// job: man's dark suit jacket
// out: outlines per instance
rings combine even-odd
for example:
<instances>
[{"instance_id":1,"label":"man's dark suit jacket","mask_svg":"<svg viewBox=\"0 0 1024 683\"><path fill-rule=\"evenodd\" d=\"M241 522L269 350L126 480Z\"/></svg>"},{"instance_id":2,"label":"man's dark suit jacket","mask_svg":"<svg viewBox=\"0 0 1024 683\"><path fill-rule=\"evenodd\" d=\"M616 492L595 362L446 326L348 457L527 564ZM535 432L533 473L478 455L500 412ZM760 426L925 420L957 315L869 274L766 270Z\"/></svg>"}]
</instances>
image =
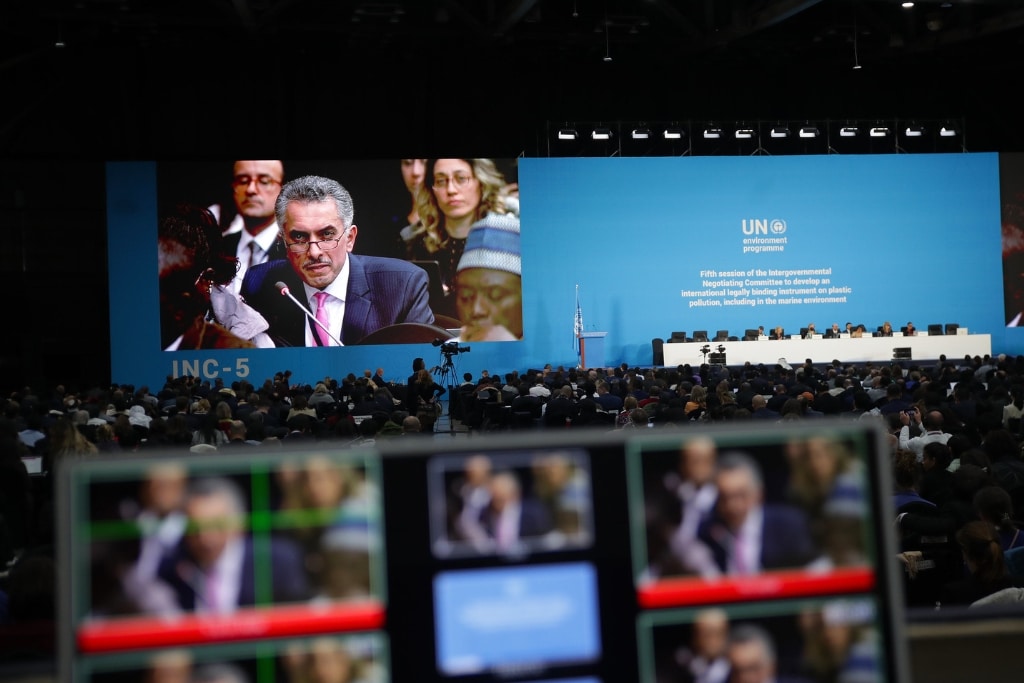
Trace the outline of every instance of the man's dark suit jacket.
<instances>
[{"instance_id":1,"label":"man's dark suit jacket","mask_svg":"<svg viewBox=\"0 0 1024 683\"><path fill-rule=\"evenodd\" d=\"M311 597L307 578L304 570L302 558L297 546L283 539L274 539L270 545L269 566L262 569L272 574L272 598L274 602L294 602L306 600ZM202 602L203 577L183 541L175 550L173 554L161 561L156 575L172 589L179 605L183 610L192 611ZM240 607L254 606L256 600L253 544L247 536L244 541L244 551L236 605Z\"/></svg>"},{"instance_id":2,"label":"man's dark suit jacket","mask_svg":"<svg viewBox=\"0 0 1024 683\"><path fill-rule=\"evenodd\" d=\"M429 304L426 272L413 264L396 259L349 254L349 277L341 339L344 345L356 344L365 336L383 327L406 322L433 324L434 316ZM278 346L304 346L308 317L274 285L280 280L300 302L305 298L301 280L287 259L268 262L255 266L246 273L241 290L242 298L265 317L269 325L268 334Z\"/></svg>"},{"instance_id":3,"label":"man's dark suit jacket","mask_svg":"<svg viewBox=\"0 0 1024 683\"><path fill-rule=\"evenodd\" d=\"M530 498L522 498L520 501L519 538L524 539L542 536L553 529L553 523L547 509L539 502ZM497 538L497 530L499 515L488 506L481 512L479 520L486 533L492 538Z\"/></svg>"},{"instance_id":4,"label":"man's dark suit jacket","mask_svg":"<svg viewBox=\"0 0 1024 683\"><path fill-rule=\"evenodd\" d=\"M819 555L812 542L808 520L801 510L786 505L764 504L763 509L761 555L760 561L762 570L798 568L806 565ZM706 544L711 551L716 564L723 573L728 571L733 535L716 513L702 523L698 531L698 538Z\"/></svg>"}]
</instances>

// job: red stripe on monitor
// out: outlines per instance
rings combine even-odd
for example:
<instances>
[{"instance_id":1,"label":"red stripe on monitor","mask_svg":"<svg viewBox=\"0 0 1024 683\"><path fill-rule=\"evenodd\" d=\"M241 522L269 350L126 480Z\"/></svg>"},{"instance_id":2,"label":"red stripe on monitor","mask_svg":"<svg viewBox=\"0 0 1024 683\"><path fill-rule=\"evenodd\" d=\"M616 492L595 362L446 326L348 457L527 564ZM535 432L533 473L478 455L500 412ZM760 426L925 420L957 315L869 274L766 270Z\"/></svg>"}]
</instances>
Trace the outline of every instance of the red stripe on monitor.
<instances>
[{"instance_id":1,"label":"red stripe on monitor","mask_svg":"<svg viewBox=\"0 0 1024 683\"><path fill-rule=\"evenodd\" d=\"M673 578L661 580L640 586L638 590L638 603L643 608L660 608L744 601L755 599L777 599L872 591L875 585L875 575L871 568L848 568L819 573L810 573L804 570L771 572L749 577L712 580L689 578Z\"/></svg>"},{"instance_id":2,"label":"red stripe on monitor","mask_svg":"<svg viewBox=\"0 0 1024 683\"><path fill-rule=\"evenodd\" d=\"M319 605L281 606L271 608L243 609L226 616L185 615L173 618L127 618L88 622L78 630L78 648L85 653L99 653L160 647L269 638L376 629L382 628L385 622L384 606L378 601L365 603L323 606Z\"/></svg>"}]
</instances>

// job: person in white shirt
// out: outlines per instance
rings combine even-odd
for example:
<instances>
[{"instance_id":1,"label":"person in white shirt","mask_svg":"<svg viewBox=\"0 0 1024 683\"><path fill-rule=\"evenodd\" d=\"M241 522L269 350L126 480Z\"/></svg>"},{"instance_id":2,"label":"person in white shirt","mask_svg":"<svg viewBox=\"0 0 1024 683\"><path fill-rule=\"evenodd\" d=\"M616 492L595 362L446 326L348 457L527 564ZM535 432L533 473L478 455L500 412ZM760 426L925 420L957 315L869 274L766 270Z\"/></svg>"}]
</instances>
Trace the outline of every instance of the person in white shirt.
<instances>
[{"instance_id":1,"label":"person in white shirt","mask_svg":"<svg viewBox=\"0 0 1024 683\"><path fill-rule=\"evenodd\" d=\"M914 452L919 463L923 460L923 451L926 444L934 442L947 443L951 434L942 431L943 417L941 411L930 411L922 417L919 411L915 409L911 409L900 414L900 418L902 425L899 436L899 447L903 450L908 450ZM923 430L923 435L910 437L910 427L912 423Z\"/></svg>"}]
</instances>

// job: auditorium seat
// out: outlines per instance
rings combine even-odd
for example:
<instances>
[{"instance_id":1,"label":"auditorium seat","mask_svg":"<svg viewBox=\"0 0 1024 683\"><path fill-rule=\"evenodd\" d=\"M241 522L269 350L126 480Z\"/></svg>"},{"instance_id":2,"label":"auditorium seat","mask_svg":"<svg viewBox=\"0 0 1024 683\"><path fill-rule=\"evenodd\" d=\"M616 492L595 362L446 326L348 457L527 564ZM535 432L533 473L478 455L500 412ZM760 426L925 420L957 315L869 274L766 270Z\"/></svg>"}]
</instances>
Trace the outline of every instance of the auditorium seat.
<instances>
[{"instance_id":1,"label":"auditorium seat","mask_svg":"<svg viewBox=\"0 0 1024 683\"><path fill-rule=\"evenodd\" d=\"M956 335L959 327L958 323L947 323L945 326L945 335Z\"/></svg>"},{"instance_id":2,"label":"auditorium seat","mask_svg":"<svg viewBox=\"0 0 1024 683\"><path fill-rule=\"evenodd\" d=\"M729 335L728 330L718 330L713 340L716 342L729 341Z\"/></svg>"},{"instance_id":3,"label":"auditorium seat","mask_svg":"<svg viewBox=\"0 0 1024 683\"><path fill-rule=\"evenodd\" d=\"M653 366L664 366L664 349L663 351L664 339L660 338L652 338Z\"/></svg>"},{"instance_id":4,"label":"auditorium seat","mask_svg":"<svg viewBox=\"0 0 1024 683\"><path fill-rule=\"evenodd\" d=\"M905 337L908 333L908 327L906 326L902 326L900 327L900 331Z\"/></svg>"},{"instance_id":5,"label":"auditorium seat","mask_svg":"<svg viewBox=\"0 0 1024 683\"><path fill-rule=\"evenodd\" d=\"M709 342L708 333L706 330L695 330L693 333L692 341L697 342Z\"/></svg>"},{"instance_id":6,"label":"auditorium seat","mask_svg":"<svg viewBox=\"0 0 1024 683\"><path fill-rule=\"evenodd\" d=\"M743 337L743 341L757 340L759 337L759 329L746 329Z\"/></svg>"},{"instance_id":7,"label":"auditorium seat","mask_svg":"<svg viewBox=\"0 0 1024 683\"><path fill-rule=\"evenodd\" d=\"M806 327L801 327L800 330L800 336L802 339L807 338L808 328Z\"/></svg>"},{"instance_id":8,"label":"auditorium seat","mask_svg":"<svg viewBox=\"0 0 1024 683\"><path fill-rule=\"evenodd\" d=\"M687 340L686 331L673 331L670 336L669 343L677 343L686 342Z\"/></svg>"},{"instance_id":9,"label":"auditorium seat","mask_svg":"<svg viewBox=\"0 0 1024 683\"><path fill-rule=\"evenodd\" d=\"M927 331L929 336L938 336L943 335L943 324L929 324L927 327Z\"/></svg>"}]
</instances>

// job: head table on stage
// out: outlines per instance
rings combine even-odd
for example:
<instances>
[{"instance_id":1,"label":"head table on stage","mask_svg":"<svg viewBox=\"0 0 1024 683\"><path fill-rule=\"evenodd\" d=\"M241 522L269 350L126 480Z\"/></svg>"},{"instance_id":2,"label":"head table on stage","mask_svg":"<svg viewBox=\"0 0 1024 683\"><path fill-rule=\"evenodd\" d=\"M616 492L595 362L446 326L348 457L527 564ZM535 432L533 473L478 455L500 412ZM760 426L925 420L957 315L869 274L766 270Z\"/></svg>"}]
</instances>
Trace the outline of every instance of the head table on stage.
<instances>
[{"instance_id":1,"label":"head table on stage","mask_svg":"<svg viewBox=\"0 0 1024 683\"><path fill-rule=\"evenodd\" d=\"M914 336L871 337L853 338L847 337L802 339L798 337L780 340L761 339L752 341L702 342L683 342L665 343L663 347L665 366L675 366L684 364L697 365L707 361L702 349L708 346L710 353L724 353L728 365L757 364L776 364L780 359L802 362L809 357L813 362L825 363L835 360L853 362L938 359L942 354L951 359L991 354L991 334L926 335L922 333Z\"/></svg>"}]
</instances>

